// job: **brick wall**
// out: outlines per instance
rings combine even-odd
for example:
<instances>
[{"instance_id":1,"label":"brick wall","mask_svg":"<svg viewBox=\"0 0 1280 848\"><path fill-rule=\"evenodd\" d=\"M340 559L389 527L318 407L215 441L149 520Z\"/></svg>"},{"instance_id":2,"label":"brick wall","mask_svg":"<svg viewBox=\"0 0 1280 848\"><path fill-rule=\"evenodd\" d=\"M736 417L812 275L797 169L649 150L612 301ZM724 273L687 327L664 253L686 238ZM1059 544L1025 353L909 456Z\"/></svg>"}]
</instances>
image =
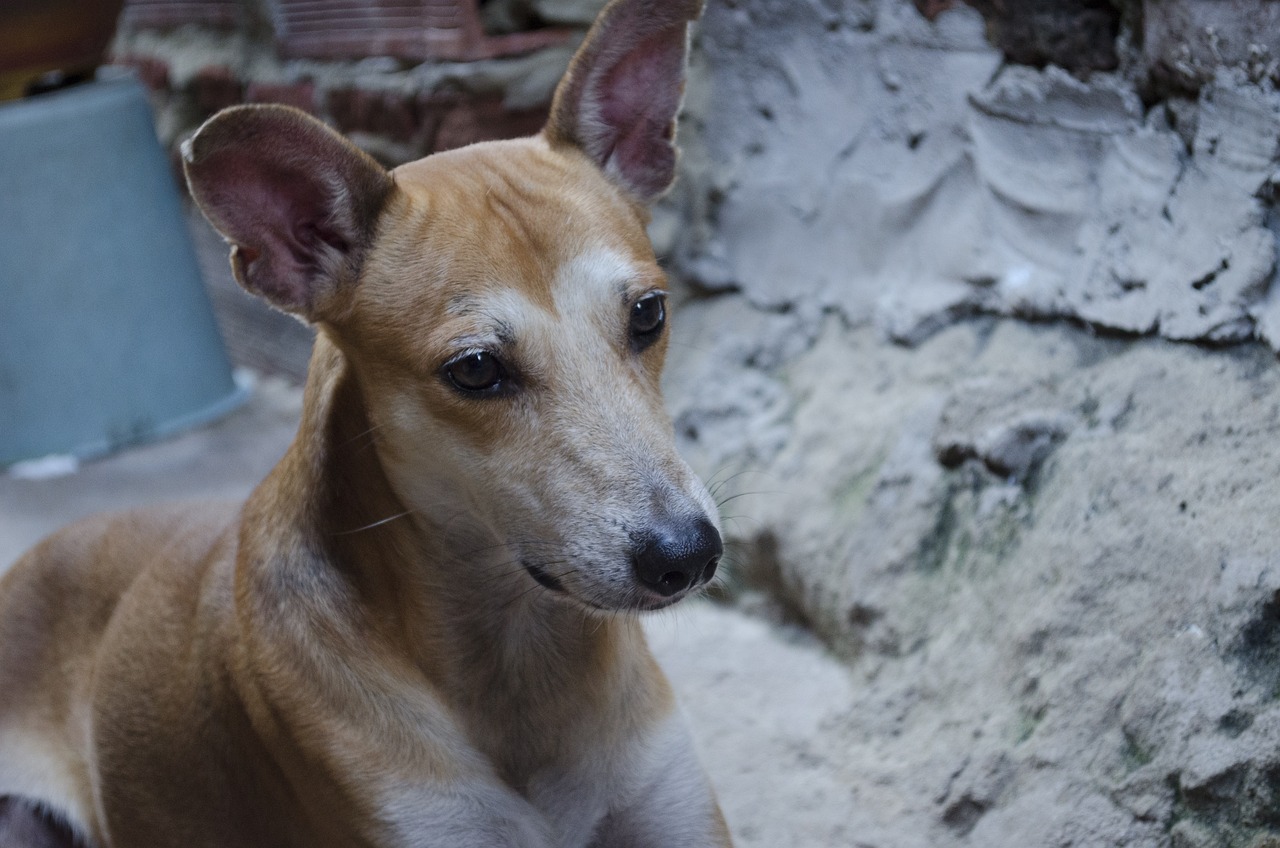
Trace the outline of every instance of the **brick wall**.
<instances>
[{"instance_id":1,"label":"brick wall","mask_svg":"<svg viewBox=\"0 0 1280 848\"><path fill-rule=\"evenodd\" d=\"M161 140L173 147L218 109L240 103L285 103L315 114L345 133L388 166L476 141L530 135L543 126L554 85L601 0L554 3L547 0L331 0L300 5L296 0L128 0L111 53L112 63L134 69L152 93Z\"/></svg>"}]
</instances>

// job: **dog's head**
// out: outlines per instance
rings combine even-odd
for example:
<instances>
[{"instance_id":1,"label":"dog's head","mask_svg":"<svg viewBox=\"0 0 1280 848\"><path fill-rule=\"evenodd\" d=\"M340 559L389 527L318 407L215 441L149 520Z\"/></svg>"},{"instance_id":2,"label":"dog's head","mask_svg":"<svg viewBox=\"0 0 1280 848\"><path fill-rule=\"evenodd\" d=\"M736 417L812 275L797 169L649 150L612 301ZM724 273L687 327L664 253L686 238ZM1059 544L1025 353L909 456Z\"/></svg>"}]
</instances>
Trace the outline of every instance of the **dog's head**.
<instances>
[{"instance_id":1,"label":"dog's head","mask_svg":"<svg viewBox=\"0 0 1280 848\"><path fill-rule=\"evenodd\" d=\"M234 274L243 285L279 307L319 324L345 354L358 378L386 474L406 506L451 539L470 539L476 563L511 564L513 574L593 608L652 609L667 605L712 579L722 550L713 502L677 452L658 386L668 340L665 280L647 237L648 206L669 187L675 172L674 124L683 89L689 25L702 0L616 0L600 15L557 90L547 128L535 138L480 144L410 163L389 173L334 132L299 111L273 106L233 108L213 117L183 149L191 192L210 221L231 243Z\"/></svg>"}]
</instances>

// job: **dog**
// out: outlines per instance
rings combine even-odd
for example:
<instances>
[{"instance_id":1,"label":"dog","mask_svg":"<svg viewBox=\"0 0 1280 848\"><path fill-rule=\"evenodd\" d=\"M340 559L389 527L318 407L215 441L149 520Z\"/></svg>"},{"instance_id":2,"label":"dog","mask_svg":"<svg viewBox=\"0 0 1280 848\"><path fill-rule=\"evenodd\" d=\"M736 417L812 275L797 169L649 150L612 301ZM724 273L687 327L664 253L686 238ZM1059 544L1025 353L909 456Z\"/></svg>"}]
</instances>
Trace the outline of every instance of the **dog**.
<instances>
[{"instance_id":1,"label":"dog","mask_svg":"<svg viewBox=\"0 0 1280 848\"><path fill-rule=\"evenodd\" d=\"M243 287L318 327L298 433L288 452L242 505L161 508L88 519L50 537L19 561L0 582L0 841L7 845L176 846L439 846L443 848L669 848L731 845L729 833L666 680L646 646L637 613L673 605L711 581L723 551L714 501L677 452L658 384L667 345L665 280L645 231L650 206L675 178L674 123L683 92L690 26L702 0L616 0L600 14L555 92L547 127L535 138L475 144L387 170L317 120L284 106L236 106L210 118L182 150L191 196L230 245L232 271Z\"/></svg>"}]
</instances>

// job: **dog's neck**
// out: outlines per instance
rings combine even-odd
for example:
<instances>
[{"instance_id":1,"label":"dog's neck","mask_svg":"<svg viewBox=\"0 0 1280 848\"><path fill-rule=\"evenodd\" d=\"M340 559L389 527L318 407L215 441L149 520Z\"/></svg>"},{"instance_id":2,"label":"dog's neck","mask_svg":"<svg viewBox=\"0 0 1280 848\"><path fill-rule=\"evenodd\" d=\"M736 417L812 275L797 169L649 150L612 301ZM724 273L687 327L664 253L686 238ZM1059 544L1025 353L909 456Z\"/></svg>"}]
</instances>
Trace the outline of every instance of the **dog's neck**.
<instances>
[{"instance_id":1,"label":"dog's neck","mask_svg":"<svg viewBox=\"0 0 1280 848\"><path fill-rule=\"evenodd\" d=\"M292 561L273 563L242 555L240 569L321 569L319 584L341 583L344 597L356 602L369 633L420 669L493 746L491 753L514 784L538 761L557 756L556 752L533 750L546 727L582 721L585 713L609 710L638 693L659 677L634 616L596 614L553 595L484 541L461 542L429 516L415 514L396 494L383 469L359 384L343 353L320 331L305 392L303 417L294 445L247 503L241 546L270 538L270 549L296 551ZM607 679L616 685L585 690L581 681ZM486 716L494 716L498 726L486 725Z\"/></svg>"}]
</instances>

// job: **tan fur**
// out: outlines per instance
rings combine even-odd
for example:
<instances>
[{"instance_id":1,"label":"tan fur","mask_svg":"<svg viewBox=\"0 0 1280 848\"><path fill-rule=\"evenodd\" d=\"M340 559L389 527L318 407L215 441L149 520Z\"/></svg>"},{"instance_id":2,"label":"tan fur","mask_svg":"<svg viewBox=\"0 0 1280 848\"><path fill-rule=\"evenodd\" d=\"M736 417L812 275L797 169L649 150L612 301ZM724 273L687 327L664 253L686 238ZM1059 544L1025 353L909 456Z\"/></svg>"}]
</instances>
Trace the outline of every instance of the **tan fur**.
<instances>
[{"instance_id":1,"label":"tan fur","mask_svg":"<svg viewBox=\"0 0 1280 848\"><path fill-rule=\"evenodd\" d=\"M170 508L96 518L71 526L28 553L0 582L0 794L30 799L64 814L78 832L97 846L550 846L728 846L727 829L633 611L667 603L639 589L630 571L635 528L662 510L715 516L708 494L676 453L657 385L667 342L636 350L627 336L628 306L666 284L644 232L646 205L552 124L540 138L477 145L384 172L328 130L290 110L250 107L215 118L187 152L194 194L233 244L233 268L245 286L316 321L319 329L297 437L286 455L243 505ZM206 185L209 165L258 131L300 144L270 155L329 169L349 218L334 219L311 272L323 275L312 289L293 289L269 238L270 217L246 227ZM507 399L476 400L450 386L441 365L469 346L495 351L519 369L521 391ZM555 592L534 581L530 561L563 585ZM644 3L620 0L643 18Z\"/></svg>"}]
</instances>

